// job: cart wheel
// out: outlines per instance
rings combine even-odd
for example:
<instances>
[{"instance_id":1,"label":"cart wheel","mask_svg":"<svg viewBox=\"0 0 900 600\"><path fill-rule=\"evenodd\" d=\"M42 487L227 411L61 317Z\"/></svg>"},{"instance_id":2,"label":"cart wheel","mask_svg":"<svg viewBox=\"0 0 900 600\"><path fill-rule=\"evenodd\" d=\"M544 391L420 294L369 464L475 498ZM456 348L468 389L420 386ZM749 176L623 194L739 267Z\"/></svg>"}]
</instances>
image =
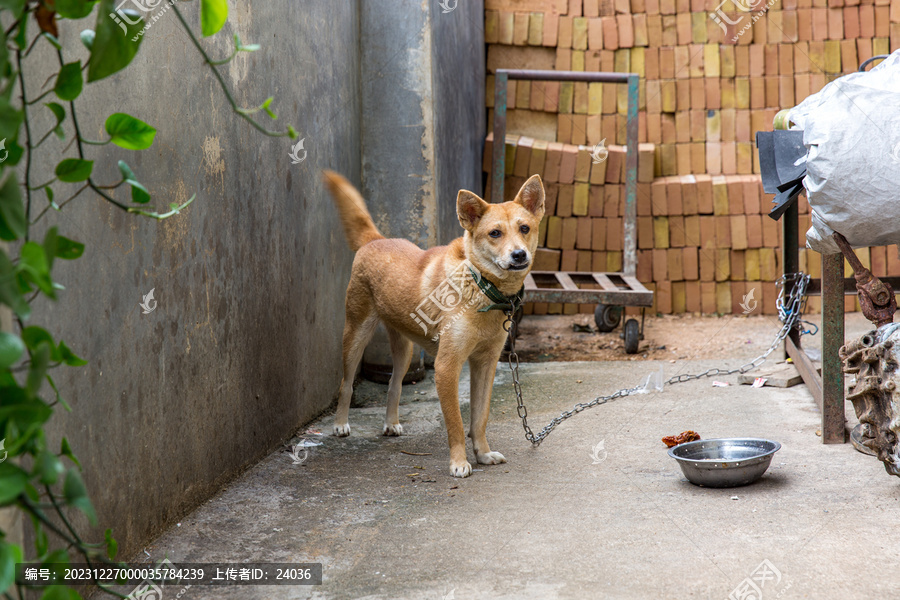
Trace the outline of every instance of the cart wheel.
<instances>
[{"instance_id":1,"label":"cart wheel","mask_svg":"<svg viewBox=\"0 0 900 600\"><path fill-rule=\"evenodd\" d=\"M635 354L638 352L638 348L641 337L639 322L635 319L629 319L625 322L624 331L625 350L627 354Z\"/></svg>"},{"instance_id":2,"label":"cart wheel","mask_svg":"<svg viewBox=\"0 0 900 600\"><path fill-rule=\"evenodd\" d=\"M598 304L594 311L595 322L600 332L611 332L616 328L621 320L623 313L623 307L611 305Z\"/></svg>"}]
</instances>

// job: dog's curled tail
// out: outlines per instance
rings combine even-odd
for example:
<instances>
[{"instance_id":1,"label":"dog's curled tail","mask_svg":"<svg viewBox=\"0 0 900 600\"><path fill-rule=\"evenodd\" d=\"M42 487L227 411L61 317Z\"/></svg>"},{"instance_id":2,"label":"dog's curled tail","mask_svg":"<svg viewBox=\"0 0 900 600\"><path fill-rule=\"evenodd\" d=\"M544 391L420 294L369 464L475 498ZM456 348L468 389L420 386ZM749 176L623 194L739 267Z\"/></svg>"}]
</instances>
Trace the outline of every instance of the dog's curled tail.
<instances>
[{"instance_id":1,"label":"dog's curled tail","mask_svg":"<svg viewBox=\"0 0 900 600\"><path fill-rule=\"evenodd\" d=\"M351 250L355 252L371 241L385 238L376 227L360 193L346 178L333 171L324 170L324 179L338 209L347 240Z\"/></svg>"}]
</instances>

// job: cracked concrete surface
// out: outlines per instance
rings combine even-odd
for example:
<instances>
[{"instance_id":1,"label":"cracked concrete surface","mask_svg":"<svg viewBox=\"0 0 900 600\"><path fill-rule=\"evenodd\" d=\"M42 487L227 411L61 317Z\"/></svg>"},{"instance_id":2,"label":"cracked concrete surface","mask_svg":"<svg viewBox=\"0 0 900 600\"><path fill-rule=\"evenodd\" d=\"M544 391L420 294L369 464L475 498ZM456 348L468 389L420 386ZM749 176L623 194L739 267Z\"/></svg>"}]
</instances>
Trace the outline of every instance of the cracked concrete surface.
<instances>
[{"instance_id":1,"label":"cracked concrete surface","mask_svg":"<svg viewBox=\"0 0 900 600\"><path fill-rule=\"evenodd\" d=\"M436 599L728 598L730 593L762 584L763 598L845 599L894 595L900 544L892 530L900 495L900 480L887 475L879 461L856 452L851 445L822 445L819 412L805 387L756 389L736 385L736 375L724 378L733 386L713 389L710 379L669 386L663 392L628 397L587 411L565 422L536 450L524 440L507 369L499 367L488 431L491 446L506 455L509 464L481 467L467 480L449 477L446 440L431 371L423 383L404 387L400 417L407 435L395 439L380 436L387 387L362 382L351 415L352 437L332 438L330 415L307 427L323 432L322 446L311 448L305 465L295 465L286 451L272 453L146 549L155 560L167 556L175 562L322 562L325 584L313 587L192 587L181 598L289 599L300 598ZM572 404L636 384L652 370L663 366L666 376L701 371L724 361L522 364L522 381L532 427L538 429ZM784 444L764 478L751 486L721 490L700 488L687 482L659 438L690 428L705 437L762 436ZM746 348L724 364L742 365ZM856 422L848 402L848 421ZM756 570L767 559L768 571ZM467 399L468 382L460 384Z\"/></svg>"}]
</instances>

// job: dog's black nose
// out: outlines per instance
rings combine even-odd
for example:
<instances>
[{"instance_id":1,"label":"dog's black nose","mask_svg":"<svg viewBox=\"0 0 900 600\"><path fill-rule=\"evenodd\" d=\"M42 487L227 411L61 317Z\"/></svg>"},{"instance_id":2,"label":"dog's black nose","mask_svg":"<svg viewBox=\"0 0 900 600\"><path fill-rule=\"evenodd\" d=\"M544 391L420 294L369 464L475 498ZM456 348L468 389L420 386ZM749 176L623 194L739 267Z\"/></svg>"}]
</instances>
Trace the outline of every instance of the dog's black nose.
<instances>
[{"instance_id":1,"label":"dog's black nose","mask_svg":"<svg viewBox=\"0 0 900 600\"><path fill-rule=\"evenodd\" d=\"M525 262L527 258L527 254L525 250L516 250L511 253L511 259L516 263L520 263Z\"/></svg>"}]
</instances>

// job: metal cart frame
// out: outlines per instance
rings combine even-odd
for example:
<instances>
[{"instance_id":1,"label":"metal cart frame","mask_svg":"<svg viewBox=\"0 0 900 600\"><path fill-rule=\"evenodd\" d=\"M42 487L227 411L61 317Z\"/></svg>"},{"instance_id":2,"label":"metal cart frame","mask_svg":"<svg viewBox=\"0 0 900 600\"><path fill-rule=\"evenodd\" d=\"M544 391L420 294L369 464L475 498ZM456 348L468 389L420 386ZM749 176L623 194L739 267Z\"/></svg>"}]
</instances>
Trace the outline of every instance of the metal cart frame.
<instances>
[{"instance_id":1,"label":"metal cart frame","mask_svg":"<svg viewBox=\"0 0 900 600\"><path fill-rule=\"evenodd\" d=\"M508 80L520 80L628 84L625 175L626 197L624 222L623 273L559 272L531 272L525 282L525 300L531 302L597 303L610 305L647 307L652 305L653 292L645 288L636 278L637 259L636 208L638 161L638 125L639 75L631 73L589 72L537 70L497 69L495 76L491 200L495 202L503 202L506 171L505 152ZM637 341L642 337L643 319L638 333L637 322L632 319L625 322L626 351L637 352ZM552 279L554 287L542 287L536 279L546 281ZM576 282L587 283L600 289L580 288Z\"/></svg>"}]
</instances>

